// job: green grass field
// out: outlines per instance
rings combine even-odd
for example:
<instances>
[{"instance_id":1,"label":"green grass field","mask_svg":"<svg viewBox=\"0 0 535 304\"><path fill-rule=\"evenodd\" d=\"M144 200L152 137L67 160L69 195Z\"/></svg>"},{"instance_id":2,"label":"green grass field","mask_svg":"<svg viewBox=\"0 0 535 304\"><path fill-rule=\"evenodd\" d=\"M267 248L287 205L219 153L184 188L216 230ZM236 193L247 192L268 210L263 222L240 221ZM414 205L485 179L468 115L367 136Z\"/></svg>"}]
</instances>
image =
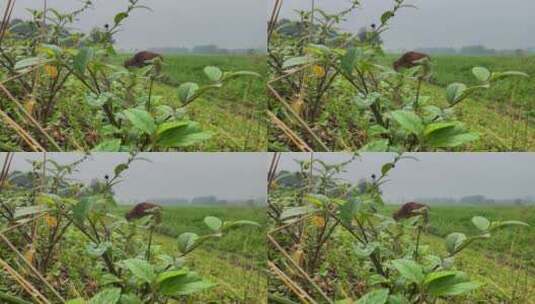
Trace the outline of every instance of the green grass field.
<instances>
[{"instance_id":1,"label":"green grass field","mask_svg":"<svg viewBox=\"0 0 535 304\"><path fill-rule=\"evenodd\" d=\"M513 228L496 232L490 240L477 242L461 253L456 259L456 264L482 283L483 287L464 299L462 303L532 303L535 296L535 251L532 246L535 242L535 207L501 206L476 206L472 205L460 206L432 205L430 212L430 223L429 232L424 238L424 243L441 253L446 254L443 238L453 232L462 232L470 235L475 233L476 229L471 222L471 218L477 215L484 216L491 220L517 220L524 221L532 226L525 228ZM395 210L397 206L387 206L385 212L390 213Z\"/></svg>"},{"instance_id":2,"label":"green grass field","mask_svg":"<svg viewBox=\"0 0 535 304\"><path fill-rule=\"evenodd\" d=\"M216 287L191 298L189 303L265 303L267 298L267 279L264 273L265 262L266 258L265 239L266 232L264 228L245 227L233 231L219 239L205 243L198 249L188 256L187 263L204 277L217 284ZM177 236L184 232L194 232L200 235L210 233L203 221L206 216L216 216L223 220L251 220L259 223L265 228L267 219L265 209L256 207L247 207L190 206L186 207L164 207L163 218L157 240L167 252L178 252L176 240ZM121 207L119 212L124 213L129 207Z\"/></svg>"},{"instance_id":3,"label":"green grass field","mask_svg":"<svg viewBox=\"0 0 535 304\"><path fill-rule=\"evenodd\" d=\"M423 93L430 96L432 104L446 105L445 88L450 84L456 82L462 82L468 85L478 84L471 71L473 67L480 66L496 72L515 70L524 72L530 75L530 78L512 78L495 85L488 90L480 92L473 97L456 106L456 112L459 118L467 127L481 134L481 139L466 148L472 151L535 151L535 122L533 117L529 117L529 112L535 110L535 56L520 57L466 56L448 56L432 55L433 77L431 83L424 86ZM387 55L384 59L384 64L389 65L398 57L394 55Z\"/></svg>"},{"instance_id":4,"label":"green grass field","mask_svg":"<svg viewBox=\"0 0 535 304\"><path fill-rule=\"evenodd\" d=\"M191 148L192 151L265 151L267 146L267 127L265 117L265 110L267 105L265 91L265 78L267 73L266 58L262 55L194 55L164 54L163 72L164 80L156 84L154 91L156 95L160 95L166 100L177 101L170 106L179 106L176 91L179 84L187 82L195 82L200 85L209 83L203 71L206 66L215 66L227 72L234 72L243 70L256 72L262 75L262 78L253 78L249 77L236 79L229 83L221 90L203 97L188 106L186 111L190 118L200 123L203 129L214 134L212 139L203 144ZM114 61L122 61L130 55L123 54L114 59Z\"/></svg>"}]
</instances>

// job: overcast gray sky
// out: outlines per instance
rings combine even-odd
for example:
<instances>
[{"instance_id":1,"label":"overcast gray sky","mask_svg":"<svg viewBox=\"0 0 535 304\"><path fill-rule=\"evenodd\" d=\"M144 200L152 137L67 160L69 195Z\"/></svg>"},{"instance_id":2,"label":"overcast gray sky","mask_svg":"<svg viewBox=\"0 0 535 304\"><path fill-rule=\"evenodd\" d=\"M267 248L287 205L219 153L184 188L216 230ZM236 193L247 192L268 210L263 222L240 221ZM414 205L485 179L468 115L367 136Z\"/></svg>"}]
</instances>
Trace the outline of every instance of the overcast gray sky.
<instances>
[{"instance_id":1,"label":"overcast gray sky","mask_svg":"<svg viewBox=\"0 0 535 304\"><path fill-rule=\"evenodd\" d=\"M467 45L482 44L488 47L504 49L535 47L535 0L407 0L405 4L415 4L419 9L405 9L396 16L389 31L383 35L387 49L413 49L419 47L459 47ZM361 0L362 8L350 17L344 28L354 32L363 26L368 26L373 23L378 23L383 12L392 7L393 0ZM285 0L283 8L283 16L295 16L294 10L300 8L309 8L312 0ZM315 0L319 6L331 12L347 7L348 0Z\"/></svg>"},{"instance_id":2,"label":"overcast gray sky","mask_svg":"<svg viewBox=\"0 0 535 304\"><path fill-rule=\"evenodd\" d=\"M383 187L385 198L391 202L403 202L418 198L443 197L459 198L464 196L481 194L491 198L499 199L522 198L530 196L535 197L535 153L421 153L406 155L416 156L420 161L402 160L392 172L389 178L390 182ZM388 153L365 153L357 160L348 166L348 172L341 176L356 183L362 178L368 178L373 174L380 175L380 171L383 164L393 160L394 156ZM299 169L294 159L310 158L310 154L284 154L279 167L294 170ZM351 159L351 154L335 153L316 153L314 157L333 162L339 162Z\"/></svg>"},{"instance_id":3,"label":"overcast gray sky","mask_svg":"<svg viewBox=\"0 0 535 304\"><path fill-rule=\"evenodd\" d=\"M264 47L266 43L266 0L141 0L139 4L151 7L153 11L141 10L135 11L125 23L123 31L118 34L117 41L120 48L129 49L144 49L152 47L175 47L184 46L188 47L204 44L215 44L227 48L255 48ZM127 6L128 0L94 0L95 8L82 15L76 25L80 30L87 31L96 26L102 26L107 23L112 23L113 17ZM18 17L29 17L26 8L36 8L42 6L43 0L17 0L14 15ZM48 0L48 6L64 11L69 11L80 6L80 0Z\"/></svg>"},{"instance_id":4,"label":"overcast gray sky","mask_svg":"<svg viewBox=\"0 0 535 304\"><path fill-rule=\"evenodd\" d=\"M266 154L258 153L146 153L139 156L151 160L151 162L142 161L134 162L132 166L124 175L124 181L114 188L120 199L134 202L154 198L191 198L197 196L215 195L222 199L239 199L262 198L266 196L266 181L268 160ZM102 178L107 174L112 175L115 166L128 159L128 154L120 153L97 153L79 167L79 172L72 176L78 180L88 182L95 178ZM42 159L42 153L16 153L12 170L29 170L32 166L25 160L34 159ZM66 164L78 159L83 155L72 153L49 153L48 157ZM5 153L0 153L0 164L4 163Z\"/></svg>"}]
</instances>

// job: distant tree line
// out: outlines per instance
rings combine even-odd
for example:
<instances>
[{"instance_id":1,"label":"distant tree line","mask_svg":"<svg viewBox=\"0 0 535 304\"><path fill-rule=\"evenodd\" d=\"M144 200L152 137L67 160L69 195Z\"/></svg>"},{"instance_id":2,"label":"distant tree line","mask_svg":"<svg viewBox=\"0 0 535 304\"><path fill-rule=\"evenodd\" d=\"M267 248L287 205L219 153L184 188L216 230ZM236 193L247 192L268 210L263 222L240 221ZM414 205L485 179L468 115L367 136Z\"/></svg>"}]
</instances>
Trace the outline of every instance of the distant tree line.
<instances>
[{"instance_id":1,"label":"distant tree line","mask_svg":"<svg viewBox=\"0 0 535 304\"><path fill-rule=\"evenodd\" d=\"M151 48L150 51L165 54L227 54L246 54L251 55L262 54L266 52L266 50L259 48L242 48L234 49L222 48L214 44L209 44L205 45L201 45L195 46L191 48L183 47L169 47Z\"/></svg>"},{"instance_id":2,"label":"distant tree line","mask_svg":"<svg viewBox=\"0 0 535 304\"><path fill-rule=\"evenodd\" d=\"M460 48L444 47L439 47L417 48L416 51L428 54L449 55L481 56L488 56L511 55L522 56L535 53L535 47L531 48L521 49L498 49L488 48L482 45L474 45L470 46L465 46ZM402 50L401 53L405 52L407 50Z\"/></svg>"},{"instance_id":3,"label":"distant tree line","mask_svg":"<svg viewBox=\"0 0 535 304\"><path fill-rule=\"evenodd\" d=\"M454 204L487 205L503 205L507 204L518 205L520 206L525 205L535 205L535 197L515 198L501 199L489 198L483 195L470 195L459 198L453 198L449 197L443 198L437 197L425 198L421 198L415 199L420 202L424 202L428 204Z\"/></svg>"},{"instance_id":4,"label":"distant tree line","mask_svg":"<svg viewBox=\"0 0 535 304\"><path fill-rule=\"evenodd\" d=\"M208 206L212 205L223 206L234 206L238 205L243 206L251 206L249 207L261 206L265 204L266 198L236 199L229 200L225 199L220 199L216 196L210 195L208 196L204 196L194 197L190 199L186 198L157 198L149 199L149 201L163 205L171 206L175 205L186 206L193 206L198 205Z\"/></svg>"}]
</instances>

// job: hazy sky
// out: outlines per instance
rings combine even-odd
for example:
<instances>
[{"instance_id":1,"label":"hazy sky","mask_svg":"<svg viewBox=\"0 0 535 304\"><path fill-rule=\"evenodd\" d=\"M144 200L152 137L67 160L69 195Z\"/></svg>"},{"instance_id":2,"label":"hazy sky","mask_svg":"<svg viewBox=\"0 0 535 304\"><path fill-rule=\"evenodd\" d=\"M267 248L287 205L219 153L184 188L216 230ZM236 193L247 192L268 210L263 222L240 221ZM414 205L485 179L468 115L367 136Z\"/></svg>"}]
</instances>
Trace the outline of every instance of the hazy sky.
<instances>
[{"instance_id":1,"label":"hazy sky","mask_svg":"<svg viewBox=\"0 0 535 304\"><path fill-rule=\"evenodd\" d=\"M490 198L502 199L519 198L530 196L535 197L535 153L421 153L416 156L420 161L408 160L402 160L395 169L391 170L390 181L383 188L386 199L392 202L400 202L418 198L441 197L449 197L458 198L469 195L484 195ZM380 175L380 171L383 164L394 159L393 155L386 153L368 153L348 166L348 172L341 176L356 183L362 178L368 178L373 174ZM280 168L293 169L299 169L294 159L310 157L293 153L282 156ZM316 153L314 157L329 161L339 162L351 159L351 154L331 153Z\"/></svg>"},{"instance_id":2,"label":"hazy sky","mask_svg":"<svg viewBox=\"0 0 535 304\"><path fill-rule=\"evenodd\" d=\"M215 44L227 48L251 48L264 47L266 43L266 0L141 0L139 4L151 7L152 11L144 10L135 11L125 24L122 32L117 37L119 47L127 49L144 49L152 47L173 47L184 46L189 47L202 44ZM97 25L101 27L108 23L112 23L113 17L127 6L128 0L94 0L95 8L82 15L77 25L78 29L86 32ZM29 16L25 8L36 8L42 6L43 0L16 0L15 17L25 17ZM64 11L69 11L79 7L80 0L48 0L48 6ZM4 5L2 0L1 9Z\"/></svg>"},{"instance_id":3,"label":"hazy sky","mask_svg":"<svg viewBox=\"0 0 535 304\"><path fill-rule=\"evenodd\" d=\"M152 160L150 162L142 161L134 162L131 168L124 175L124 181L114 188L120 199L134 202L152 198L191 198L197 196L215 195L222 199L245 199L266 197L267 155L259 153L146 153L139 156ZM88 182L95 178L102 178L107 174L113 175L114 166L128 159L128 154L120 153L97 153L79 167L79 172L72 176L78 180ZM11 170L29 170L32 166L25 160L32 159L42 159L42 153L17 153ZM49 157L62 163L69 163L80 158L81 154L69 153L48 153ZM0 164L4 163L5 153L0 153Z\"/></svg>"},{"instance_id":4,"label":"hazy sky","mask_svg":"<svg viewBox=\"0 0 535 304\"><path fill-rule=\"evenodd\" d=\"M407 0L405 4L415 4L419 9L404 9L395 18L389 31L383 35L386 47L390 49L413 49L419 47L459 47L467 45L481 44L494 48L518 48L535 47L535 0ZM346 30L356 32L360 27L378 23L382 13L393 6L393 0L361 0L362 8L351 16L344 26ZM309 8L312 0L285 0L283 7L283 16L295 16L293 11L298 8ZM317 5L331 12L346 8L349 0L315 0Z\"/></svg>"}]
</instances>

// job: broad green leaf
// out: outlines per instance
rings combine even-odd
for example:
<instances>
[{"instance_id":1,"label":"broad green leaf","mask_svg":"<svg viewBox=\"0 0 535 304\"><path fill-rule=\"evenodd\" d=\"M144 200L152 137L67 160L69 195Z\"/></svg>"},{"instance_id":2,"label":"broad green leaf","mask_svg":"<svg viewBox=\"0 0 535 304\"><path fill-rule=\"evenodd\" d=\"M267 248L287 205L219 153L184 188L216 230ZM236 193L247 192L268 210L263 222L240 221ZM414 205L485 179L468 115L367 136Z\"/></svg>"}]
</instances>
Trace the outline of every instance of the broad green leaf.
<instances>
[{"instance_id":1,"label":"broad green leaf","mask_svg":"<svg viewBox=\"0 0 535 304\"><path fill-rule=\"evenodd\" d=\"M88 197L84 197L74 206L73 211L74 219L78 221L79 223L83 223L91 210L92 210L94 203L97 199L96 197L92 196Z\"/></svg>"},{"instance_id":2,"label":"broad green leaf","mask_svg":"<svg viewBox=\"0 0 535 304\"><path fill-rule=\"evenodd\" d=\"M92 149L92 152L119 152L121 147L121 139L112 139L110 140L106 140L102 142L96 146Z\"/></svg>"},{"instance_id":3,"label":"broad green leaf","mask_svg":"<svg viewBox=\"0 0 535 304\"><path fill-rule=\"evenodd\" d=\"M92 242L87 245L86 250L90 256L97 257L99 257L103 255L106 251L112 247L112 244L109 242L105 242L98 244L98 245Z\"/></svg>"},{"instance_id":4,"label":"broad green leaf","mask_svg":"<svg viewBox=\"0 0 535 304\"><path fill-rule=\"evenodd\" d=\"M348 226L351 226L355 215L356 215L360 208L362 204L362 202L359 197L354 196L348 199L345 204L344 204L340 207L339 208L339 216L341 221Z\"/></svg>"},{"instance_id":5,"label":"broad green leaf","mask_svg":"<svg viewBox=\"0 0 535 304\"><path fill-rule=\"evenodd\" d=\"M66 304L86 304L88 303L84 300L86 299L80 298L75 298L77 299L72 299L67 301Z\"/></svg>"},{"instance_id":6,"label":"broad green leaf","mask_svg":"<svg viewBox=\"0 0 535 304\"><path fill-rule=\"evenodd\" d=\"M124 163L122 164L120 164L115 167L114 172L115 175L118 176L123 172L128 169L128 165Z\"/></svg>"},{"instance_id":7,"label":"broad green leaf","mask_svg":"<svg viewBox=\"0 0 535 304\"><path fill-rule=\"evenodd\" d=\"M211 216L208 216L204 218L204 222L211 230L216 232L221 230L223 223L219 218Z\"/></svg>"},{"instance_id":8,"label":"broad green leaf","mask_svg":"<svg viewBox=\"0 0 535 304\"><path fill-rule=\"evenodd\" d=\"M491 76L491 72L487 69L483 67L474 67L472 70L473 73L478 80L482 82L485 82L489 80Z\"/></svg>"},{"instance_id":9,"label":"broad green leaf","mask_svg":"<svg viewBox=\"0 0 535 304\"><path fill-rule=\"evenodd\" d=\"M110 288L102 291L95 295L89 302L89 304L117 304L121 296L121 289L119 288Z\"/></svg>"},{"instance_id":10,"label":"broad green leaf","mask_svg":"<svg viewBox=\"0 0 535 304\"><path fill-rule=\"evenodd\" d=\"M392 11L388 11L384 13L383 14L381 17L381 22L382 24L386 24L389 20L395 16L395 13Z\"/></svg>"},{"instance_id":11,"label":"broad green leaf","mask_svg":"<svg viewBox=\"0 0 535 304\"><path fill-rule=\"evenodd\" d=\"M48 206L31 206L27 207L18 207L15 209L14 218L16 219L30 215L35 215L40 214L48 210Z\"/></svg>"},{"instance_id":12,"label":"broad green leaf","mask_svg":"<svg viewBox=\"0 0 535 304\"><path fill-rule=\"evenodd\" d=\"M201 279L196 273L190 272L183 276L176 276L164 281L160 286L160 291L163 295L170 296L182 296L200 292L206 290L215 286L216 285L208 281Z\"/></svg>"},{"instance_id":13,"label":"broad green leaf","mask_svg":"<svg viewBox=\"0 0 535 304\"><path fill-rule=\"evenodd\" d=\"M132 124L135 128L144 133L149 135L155 132L157 127L153 118L148 111L135 108L131 108L124 111L123 112L126 117Z\"/></svg>"},{"instance_id":14,"label":"broad green leaf","mask_svg":"<svg viewBox=\"0 0 535 304\"><path fill-rule=\"evenodd\" d=\"M424 285L428 285L432 283L437 280L443 280L444 278L451 277L455 276L457 273L456 271L436 271L438 272L433 272L426 275L424 283Z\"/></svg>"},{"instance_id":15,"label":"broad green leaf","mask_svg":"<svg viewBox=\"0 0 535 304\"><path fill-rule=\"evenodd\" d=\"M387 163L383 165L381 171L382 175L385 176L387 175L389 171L395 167L395 164L393 163Z\"/></svg>"},{"instance_id":16,"label":"broad green leaf","mask_svg":"<svg viewBox=\"0 0 535 304\"><path fill-rule=\"evenodd\" d=\"M122 261L127 268L133 273L136 278L142 281L147 283L151 283L155 280L156 276L152 265L147 262L147 261L139 259L129 259Z\"/></svg>"},{"instance_id":17,"label":"broad green leaf","mask_svg":"<svg viewBox=\"0 0 535 304\"><path fill-rule=\"evenodd\" d=\"M424 129L424 126L420 117L415 113L411 111L400 110L391 112L392 118L406 131L412 134L421 135Z\"/></svg>"},{"instance_id":18,"label":"broad green leaf","mask_svg":"<svg viewBox=\"0 0 535 304\"><path fill-rule=\"evenodd\" d=\"M435 296L453 296L458 295L469 292L480 287L480 283L472 282L468 281L465 274L461 272L457 272L455 276L445 276L441 278L434 280L428 284L427 289L429 293Z\"/></svg>"},{"instance_id":19,"label":"broad green leaf","mask_svg":"<svg viewBox=\"0 0 535 304\"><path fill-rule=\"evenodd\" d=\"M447 251L451 254L455 253L466 240L467 239L465 234L461 233L452 233L447 236L445 241L446 245Z\"/></svg>"},{"instance_id":20,"label":"broad green leaf","mask_svg":"<svg viewBox=\"0 0 535 304\"><path fill-rule=\"evenodd\" d=\"M143 304L143 303L139 298L139 297L134 294L124 294L122 295L121 295L119 303L122 304Z\"/></svg>"},{"instance_id":21,"label":"broad green leaf","mask_svg":"<svg viewBox=\"0 0 535 304\"><path fill-rule=\"evenodd\" d=\"M209 67L205 67L204 72L210 80L214 82L218 82L221 81L223 74L223 72L217 67L211 66L207 66Z\"/></svg>"},{"instance_id":22,"label":"broad green leaf","mask_svg":"<svg viewBox=\"0 0 535 304\"><path fill-rule=\"evenodd\" d=\"M123 20L128 17L128 14L125 12L121 12L117 14L114 18L115 25L116 24L118 24Z\"/></svg>"},{"instance_id":23,"label":"broad green leaf","mask_svg":"<svg viewBox=\"0 0 535 304\"><path fill-rule=\"evenodd\" d=\"M353 250L356 255L361 258L366 258L368 257L378 248L379 244L375 243L369 243L364 246L359 245L355 245L353 246Z\"/></svg>"},{"instance_id":24,"label":"broad green leaf","mask_svg":"<svg viewBox=\"0 0 535 304\"><path fill-rule=\"evenodd\" d=\"M398 294L394 295L390 295L388 299L387 304L408 304L410 303L405 296Z\"/></svg>"},{"instance_id":25,"label":"broad green leaf","mask_svg":"<svg viewBox=\"0 0 535 304\"><path fill-rule=\"evenodd\" d=\"M293 207L285 209L281 214L280 217L281 220L285 220L291 218L308 214L313 213L317 211L317 209L311 206L303 206L301 207Z\"/></svg>"},{"instance_id":26,"label":"broad green leaf","mask_svg":"<svg viewBox=\"0 0 535 304\"><path fill-rule=\"evenodd\" d=\"M384 304L387 302L389 294L389 290L385 288L382 289L374 290L366 294L359 299L356 303L357 304Z\"/></svg>"},{"instance_id":27,"label":"broad green leaf","mask_svg":"<svg viewBox=\"0 0 535 304\"><path fill-rule=\"evenodd\" d=\"M450 105L453 105L457 103L462 100L465 94L464 94L467 88L465 84L461 83L452 83L447 87L446 92L446 96L447 100Z\"/></svg>"},{"instance_id":28,"label":"broad green leaf","mask_svg":"<svg viewBox=\"0 0 535 304\"><path fill-rule=\"evenodd\" d=\"M89 63L93 60L94 56L94 49L89 47L85 47L80 50L74 59L74 70L81 74L84 74L86 70Z\"/></svg>"},{"instance_id":29,"label":"broad green leaf","mask_svg":"<svg viewBox=\"0 0 535 304\"><path fill-rule=\"evenodd\" d=\"M178 89L178 96L180 101L184 104L184 103L188 103L196 96L196 92L199 90L199 85L195 83L191 82L188 82L181 84Z\"/></svg>"},{"instance_id":30,"label":"broad green leaf","mask_svg":"<svg viewBox=\"0 0 535 304\"><path fill-rule=\"evenodd\" d=\"M387 152L389 149L389 140L387 139L382 139L380 140L375 140L370 142L359 150L359 152Z\"/></svg>"},{"instance_id":31,"label":"broad green leaf","mask_svg":"<svg viewBox=\"0 0 535 304\"><path fill-rule=\"evenodd\" d=\"M200 128L198 123L186 121L180 121L176 122L173 122L162 124L158 129L157 145L165 147L186 147L204 142L212 137L212 133L203 132Z\"/></svg>"},{"instance_id":32,"label":"broad green leaf","mask_svg":"<svg viewBox=\"0 0 535 304\"><path fill-rule=\"evenodd\" d=\"M427 125L424 131L424 136L429 137L433 137L435 131L436 132L442 131L445 129L456 128L458 125L458 123L446 122L440 122L438 123L434 123Z\"/></svg>"},{"instance_id":33,"label":"broad green leaf","mask_svg":"<svg viewBox=\"0 0 535 304\"><path fill-rule=\"evenodd\" d=\"M15 63L14 69L16 70L20 70L37 65L43 64L49 62L47 59L39 57L30 57L32 58L27 58L19 61Z\"/></svg>"},{"instance_id":34,"label":"broad green leaf","mask_svg":"<svg viewBox=\"0 0 535 304\"><path fill-rule=\"evenodd\" d=\"M314 58L307 56L302 56L300 57L294 57L286 60L283 64L282 68L285 69L297 66L313 63L315 62Z\"/></svg>"},{"instance_id":35,"label":"broad green leaf","mask_svg":"<svg viewBox=\"0 0 535 304\"><path fill-rule=\"evenodd\" d=\"M199 237L197 234L189 232L185 232L187 233L182 233L177 239L179 250L184 254L190 251L195 245Z\"/></svg>"},{"instance_id":36,"label":"broad green leaf","mask_svg":"<svg viewBox=\"0 0 535 304\"><path fill-rule=\"evenodd\" d=\"M341 62L342 69L344 70L346 74L351 75L353 71L353 69L355 65L361 57L362 55L362 49L358 48L349 48L344 56L342 57Z\"/></svg>"},{"instance_id":37,"label":"broad green leaf","mask_svg":"<svg viewBox=\"0 0 535 304\"><path fill-rule=\"evenodd\" d=\"M400 272L401 276L411 282L418 284L422 283L424 279L423 267L419 264L412 260L402 259L392 261L393 266Z\"/></svg>"},{"instance_id":38,"label":"broad green leaf","mask_svg":"<svg viewBox=\"0 0 535 304\"><path fill-rule=\"evenodd\" d=\"M490 221L487 219L483 217L479 216L475 216L472 218L472 222L476 227L477 228L482 231L486 231L489 229L490 225Z\"/></svg>"},{"instance_id":39,"label":"broad green leaf","mask_svg":"<svg viewBox=\"0 0 535 304\"><path fill-rule=\"evenodd\" d=\"M449 125L446 123L437 125L430 127L431 128L425 131L429 133L427 133L424 139L426 144L435 148L452 148L467 144L471 142L476 141L480 138L479 134L475 133L467 132L462 126L458 124L454 125Z\"/></svg>"}]
</instances>

